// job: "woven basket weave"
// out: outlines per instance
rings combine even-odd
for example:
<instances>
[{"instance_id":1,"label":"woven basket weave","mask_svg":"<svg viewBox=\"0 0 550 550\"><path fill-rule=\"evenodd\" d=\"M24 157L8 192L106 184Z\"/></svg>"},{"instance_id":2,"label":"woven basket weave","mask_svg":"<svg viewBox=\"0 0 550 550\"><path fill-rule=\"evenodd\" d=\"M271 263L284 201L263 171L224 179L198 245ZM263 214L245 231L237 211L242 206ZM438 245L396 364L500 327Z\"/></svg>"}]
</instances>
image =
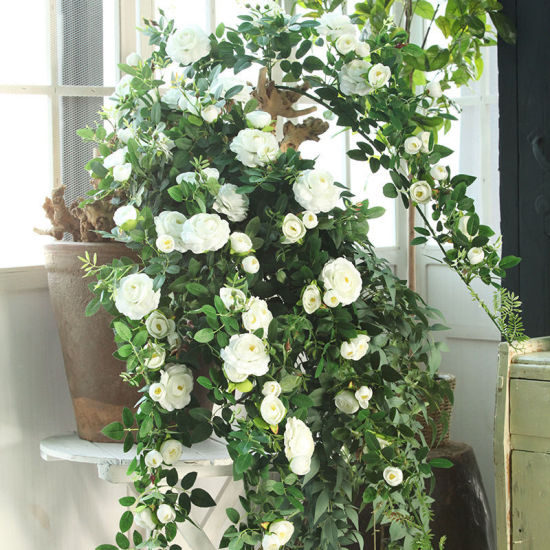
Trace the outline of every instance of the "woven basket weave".
<instances>
[{"instance_id":1,"label":"woven basket weave","mask_svg":"<svg viewBox=\"0 0 550 550\"><path fill-rule=\"evenodd\" d=\"M449 433L450 423L452 415L453 405L446 397L438 408L432 407L428 408L428 416L432 422L427 423L421 414L418 419L422 425L422 432L427 443L432 448L436 448L448 442L450 437ZM456 376L449 374L440 374L439 378L447 382L454 393L456 385ZM435 426L435 440L434 437L434 424Z\"/></svg>"}]
</instances>

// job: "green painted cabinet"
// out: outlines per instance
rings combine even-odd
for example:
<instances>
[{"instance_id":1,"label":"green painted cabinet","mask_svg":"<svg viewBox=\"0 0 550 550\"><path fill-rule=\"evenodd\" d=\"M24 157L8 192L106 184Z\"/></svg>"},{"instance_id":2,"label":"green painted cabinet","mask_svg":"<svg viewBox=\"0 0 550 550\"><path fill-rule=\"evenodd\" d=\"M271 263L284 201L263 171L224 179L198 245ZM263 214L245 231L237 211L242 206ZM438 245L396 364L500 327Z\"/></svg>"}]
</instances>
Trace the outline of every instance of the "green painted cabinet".
<instances>
[{"instance_id":1,"label":"green painted cabinet","mask_svg":"<svg viewBox=\"0 0 550 550\"><path fill-rule=\"evenodd\" d=\"M550 547L550 337L531 339L515 349L503 343L499 349L499 370L497 388L494 447L495 451L497 527L498 550L544 550Z\"/></svg>"}]
</instances>

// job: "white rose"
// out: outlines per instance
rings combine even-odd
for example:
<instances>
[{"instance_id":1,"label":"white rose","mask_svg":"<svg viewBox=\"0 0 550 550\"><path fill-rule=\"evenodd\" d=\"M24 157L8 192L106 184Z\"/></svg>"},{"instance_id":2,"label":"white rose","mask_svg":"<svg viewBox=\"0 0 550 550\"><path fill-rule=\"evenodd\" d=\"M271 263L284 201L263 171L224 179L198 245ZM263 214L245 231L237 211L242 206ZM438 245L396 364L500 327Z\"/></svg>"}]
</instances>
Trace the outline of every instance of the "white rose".
<instances>
[{"instance_id":1,"label":"white rose","mask_svg":"<svg viewBox=\"0 0 550 550\"><path fill-rule=\"evenodd\" d=\"M387 84L391 76L391 72L390 68L382 64L378 63L373 66L370 70L368 75L368 79L371 86L375 89L379 89Z\"/></svg>"},{"instance_id":2,"label":"white rose","mask_svg":"<svg viewBox=\"0 0 550 550\"><path fill-rule=\"evenodd\" d=\"M197 184L197 172L189 171L188 172L184 172L177 175L175 179L177 184L181 184L183 182L190 183L188 184L194 185L193 186Z\"/></svg>"},{"instance_id":3,"label":"white rose","mask_svg":"<svg viewBox=\"0 0 550 550\"><path fill-rule=\"evenodd\" d=\"M148 352L146 357L143 362L145 366L149 369L153 370L158 369L164 364L166 356L166 352L164 348L158 345L149 343L144 347Z\"/></svg>"},{"instance_id":4,"label":"white rose","mask_svg":"<svg viewBox=\"0 0 550 550\"><path fill-rule=\"evenodd\" d=\"M430 171L430 174L435 180L442 181L448 178L448 171L446 167L440 164L433 166Z\"/></svg>"},{"instance_id":5,"label":"white rose","mask_svg":"<svg viewBox=\"0 0 550 550\"><path fill-rule=\"evenodd\" d=\"M122 128L117 131L117 135L119 139L122 143L127 144L130 139L135 137L135 131L132 127L128 127L126 128Z\"/></svg>"},{"instance_id":6,"label":"white rose","mask_svg":"<svg viewBox=\"0 0 550 550\"><path fill-rule=\"evenodd\" d=\"M366 78L371 67L370 63L364 60L353 60L342 67L339 75L340 89L344 95L355 95L364 96L368 94L372 91L372 87Z\"/></svg>"},{"instance_id":7,"label":"white rose","mask_svg":"<svg viewBox=\"0 0 550 550\"><path fill-rule=\"evenodd\" d=\"M349 17L350 16L332 13L324 13L319 20L320 25L316 28L320 35L327 36L331 39L334 40L343 35L348 34L353 34L356 32L356 28Z\"/></svg>"},{"instance_id":8,"label":"white rose","mask_svg":"<svg viewBox=\"0 0 550 550\"><path fill-rule=\"evenodd\" d=\"M460 218L458 224L458 229L470 240L474 238L478 234L477 232L473 235L469 233L467 228L469 219L470 219L470 216L466 215Z\"/></svg>"},{"instance_id":9,"label":"white rose","mask_svg":"<svg viewBox=\"0 0 550 550\"><path fill-rule=\"evenodd\" d=\"M130 84L134 77L131 75L124 75L115 86L115 96L120 97L124 97L130 93L131 86Z\"/></svg>"},{"instance_id":10,"label":"white rose","mask_svg":"<svg viewBox=\"0 0 550 550\"><path fill-rule=\"evenodd\" d=\"M166 524L171 522L175 520L176 514L173 508L166 504L162 504L158 507L157 514L157 518L161 523Z\"/></svg>"},{"instance_id":11,"label":"white rose","mask_svg":"<svg viewBox=\"0 0 550 550\"><path fill-rule=\"evenodd\" d=\"M278 425L282 421L286 414L286 410L281 400L277 396L269 395L264 397L260 406L260 414L265 422L270 425Z\"/></svg>"},{"instance_id":12,"label":"white rose","mask_svg":"<svg viewBox=\"0 0 550 550\"><path fill-rule=\"evenodd\" d=\"M246 304L246 296L242 290L231 287L222 287L219 292L220 297L226 308L230 310L236 310L244 308Z\"/></svg>"},{"instance_id":13,"label":"white rose","mask_svg":"<svg viewBox=\"0 0 550 550\"><path fill-rule=\"evenodd\" d=\"M165 253L169 253L175 250L175 239L170 235L163 234L165 235L159 235L155 242L156 246L159 251Z\"/></svg>"},{"instance_id":14,"label":"white rose","mask_svg":"<svg viewBox=\"0 0 550 550\"><path fill-rule=\"evenodd\" d=\"M186 220L185 216L179 212L175 211L164 211L154 218L155 228L157 235L170 235L174 240L174 248L180 252L184 252L185 251L181 237L183 225Z\"/></svg>"},{"instance_id":15,"label":"white rose","mask_svg":"<svg viewBox=\"0 0 550 550\"><path fill-rule=\"evenodd\" d=\"M149 395L153 401L158 402L165 396L165 389L163 385L159 383L152 383L149 389Z\"/></svg>"},{"instance_id":16,"label":"white rose","mask_svg":"<svg viewBox=\"0 0 550 550\"><path fill-rule=\"evenodd\" d=\"M211 167L207 167L202 170L202 171L207 180L213 179L217 181L218 180L220 175L219 172L216 168Z\"/></svg>"},{"instance_id":17,"label":"white rose","mask_svg":"<svg viewBox=\"0 0 550 550\"><path fill-rule=\"evenodd\" d=\"M291 244L297 242L304 237L306 233L306 229L302 221L295 215L290 213L285 216L282 225L282 232L285 238L281 241L285 244Z\"/></svg>"},{"instance_id":18,"label":"white rose","mask_svg":"<svg viewBox=\"0 0 550 550\"><path fill-rule=\"evenodd\" d=\"M170 88L161 94L161 102L165 103L170 109L175 110L179 107L179 102L183 96L183 92L178 88Z\"/></svg>"},{"instance_id":19,"label":"white rose","mask_svg":"<svg viewBox=\"0 0 550 550\"><path fill-rule=\"evenodd\" d=\"M247 310L242 315L242 320L244 328L250 332L254 332L262 327L263 330L263 336L267 337L268 328L273 318L272 314L269 310L265 301L253 296L249 302Z\"/></svg>"},{"instance_id":20,"label":"white rose","mask_svg":"<svg viewBox=\"0 0 550 550\"><path fill-rule=\"evenodd\" d=\"M332 290L343 306L348 305L356 301L359 296L362 289L362 282L360 273L350 261L344 258L337 258L326 263L321 274L321 278L326 290Z\"/></svg>"},{"instance_id":21,"label":"white rose","mask_svg":"<svg viewBox=\"0 0 550 550\"><path fill-rule=\"evenodd\" d=\"M310 211L306 211L302 212L302 222L306 229L311 229L315 228L318 224L318 219L316 214Z\"/></svg>"},{"instance_id":22,"label":"white rose","mask_svg":"<svg viewBox=\"0 0 550 550\"><path fill-rule=\"evenodd\" d=\"M334 401L337 408L342 412L346 414L353 414L358 411L359 407L359 403L352 392L348 390L341 390L335 397Z\"/></svg>"},{"instance_id":23,"label":"white rose","mask_svg":"<svg viewBox=\"0 0 550 550\"><path fill-rule=\"evenodd\" d=\"M424 153L428 153L430 152L430 148L429 144L431 135L431 132L425 131L420 133L418 136L421 139L422 143L421 151Z\"/></svg>"},{"instance_id":24,"label":"white rose","mask_svg":"<svg viewBox=\"0 0 550 550\"><path fill-rule=\"evenodd\" d=\"M175 439L168 439L162 443L160 448L160 452L163 458L164 463L168 465L172 465L176 463L180 458L183 452L183 446L181 442Z\"/></svg>"},{"instance_id":25,"label":"white rose","mask_svg":"<svg viewBox=\"0 0 550 550\"><path fill-rule=\"evenodd\" d=\"M314 441L310 430L304 422L296 418L292 417L287 419L284 435L285 455L290 464L291 470L298 475L304 475L308 473L310 468L311 457L314 451Z\"/></svg>"},{"instance_id":26,"label":"white rose","mask_svg":"<svg viewBox=\"0 0 550 550\"><path fill-rule=\"evenodd\" d=\"M323 303L329 307L333 308L337 307L340 303L340 301L338 297L334 291L333 290L329 290L323 294Z\"/></svg>"},{"instance_id":27,"label":"white rose","mask_svg":"<svg viewBox=\"0 0 550 550\"><path fill-rule=\"evenodd\" d=\"M126 64L130 66L137 66L143 61L141 55L136 52L131 52L126 58Z\"/></svg>"},{"instance_id":28,"label":"white rose","mask_svg":"<svg viewBox=\"0 0 550 550\"><path fill-rule=\"evenodd\" d=\"M229 183L224 183L219 189L213 205L213 209L218 212L227 216L230 221L237 222L243 221L246 217L248 212L249 200L248 196L237 192L237 186Z\"/></svg>"},{"instance_id":29,"label":"white rose","mask_svg":"<svg viewBox=\"0 0 550 550\"><path fill-rule=\"evenodd\" d=\"M403 473L400 468L394 467L386 467L383 473L383 477L387 484L393 487L397 486L401 484L403 480Z\"/></svg>"},{"instance_id":30,"label":"white rose","mask_svg":"<svg viewBox=\"0 0 550 550\"><path fill-rule=\"evenodd\" d=\"M155 529L156 525L155 521L153 517L153 514L150 508L146 508L134 514L134 521L137 526L144 529L151 530Z\"/></svg>"},{"instance_id":31,"label":"white rose","mask_svg":"<svg viewBox=\"0 0 550 550\"><path fill-rule=\"evenodd\" d=\"M302 295L302 304L304 309L306 313L311 314L318 310L321 305L321 297L319 289L317 285L312 283L306 287Z\"/></svg>"},{"instance_id":32,"label":"white rose","mask_svg":"<svg viewBox=\"0 0 550 550\"><path fill-rule=\"evenodd\" d=\"M416 154L421 151L422 147L422 140L415 136L411 136L405 140L404 145L405 152L412 155Z\"/></svg>"},{"instance_id":33,"label":"white rose","mask_svg":"<svg viewBox=\"0 0 550 550\"><path fill-rule=\"evenodd\" d=\"M367 386L361 386L355 393L355 397L358 402L360 407L364 409L368 408L371 397L372 399L373 392L371 388Z\"/></svg>"},{"instance_id":34,"label":"white rose","mask_svg":"<svg viewBox=\"0 0 550 550\"><path fill-rule=\"evenodd\" d=\"M265 534L262 539L262 550L279 550L280 546L279 539L276 534Z\"/></svg>"},{"instance_id":35,"label":"white rose","mask_svg":"<svg viewBox=\"0 0 550 550\"><path fill-rule=\"evenodd\" d=\"M251 167L263 166L277 158L280 152L278 141L273 134L256 129L247 128L240 131L230 144L230 150L236 153L237 159L246 166Z\"/></svg>"},{"instance_id":36,"label":"white rose","mask_svg":"<svg viewBox=\"0 0 550 550\"><path fill-rule=\"evenodd\" d=\"M300 173L293 185L293 190L296 201L305 209L315 214L322 212L328 212L337 206L340 196L340 190L334 184L334 178L330 173L324 170L314 169L310 169Z\"/></svg>"},{"instance_id":37,"label":"white rose","mask_svg":"<svg viewBox=\"0 0 550 550\"><path fill-rule=\"evenodd\" d=\"M145 456L144 460L147 467L152 468L156 468L162 465L162 456L160 452L156 450L150 450Z\"/></svg>"},{"instance_id":38,"label":"white rose","mask_svg":"<svg viewBox=\"0 0 550 550\"><path fill-rule=\"evenodd\" d=\"M246 119L254 128L261 129L265 127L269 126L272 121L271 114L264 111L258 110L246 114Z\"/></svg>"},{"instance_id":39,"label":"white rose","mask_svg":"<svg viewBox=\"0 0 550 550\"><path fill-rule=\"evenodd\" d=\"M266 382L265 382L262 388L262 394L265 396L270 396L278 397L281 393L282 389L279 383L275 381L268 381Z\"/></svg>"},{"instance_id":40,"label":"white rose","mask_svg":"<svg viewBox=\"0 0 550 550\"><path fill-rule=\"evenodd\" d=\"M262 376L268 372L270 358L267 350L262 340L253 334L240 334L231 336L228 346L221 350L220 356L223 361L223 369L228 379L233 382L239 383L245 380L249 375Z\"/></svg>"},{"instance_id":41,"label":"white rose","mask_svg":"<svg viewBox=\"0 0 550 550\"><path fill-rule=\"evenodd\" d=\"M338 37L335 43L335 47L340 54L345 55L350 52L355 50L358 44L358 42L354 34L343 34Z\"/></svg>"},{"instance_id":42,"label":"white rose","mask_svg":"<svg viewBox=\"0 0 550 550\"><path fill-rule=\"evenodd\" d=\"M165 394L159 402L162 407L169 411L176 409L181 409L188 405L191 399L191 393L193 389L194 382L191 370L187 366L180 364L168 364L162 372L160 382L165 388Z\"/></svg>"},{"instance_id":43,"label":"white rose","mask_svg":"<svg viewBox=\"0 0 550 550\"><path fill-rule=\"evenodd\" d=\"M137 219L139 212L133 205L127 205L117 208L113 216L113 219L116 225L120 227L124 226L129 229L135 227L135 223Z\"/></svg>"},{"instance_id":44,"label":"white rose","mask_svg":"<svg viewBox=\"0 0 550 550\"><path fill-rule=\"evenodd\" d=\"M347 342L343 342L340 349L341 356L346 359L357 361L364 357L368 350L370 339L370 337L364 334L361 334Z\"/></svg>"},{"instance_id":45,"label":"white rose","mask_svg":"<svg viewBox=\"0 0 550 550\"><path fill-rule=\"evenodd\" d=\"M390 442L385 439L378 437L377 436L377 440L379 444L381 449L383 449L389 446L390 446Z\"/></svg>"},{"instance_id":46,"label":"white rose","mask_svg":"<svg viewBox=\"0 0 550 550\"><path fill-rule=\"evenodd\" d=\"M211 49L210 42L206 33L200 28L194 25L190 25L176 31L170 35L166 43L166 52L168 56L176 62L185 65L192 64L210 53Z\"/></svg>"},{"instance_id":47,"label":"white rose","mask_svg":"<svg viewBox=\"0 0 550 550\"><path fill-rule=\"evenodd\" d=\"M240 232L233 232L229 237L231 245L231 250L236 253L241 254L249 253L252 249L252 242L249 236L244 233Z\"/></svg>"},{"instance_id":48,"label":"white rose","mask_svg":"<svg viewBox=\"0 0 550 550\"><path fill-rule=\"evenodd\" d=\"M124 182L128 180L132 172L132 163L126 163L124 164L115 166L113 169L113 176L114 180L120 182Z\"/></svg>"},{"instance_id":49,"label":"white rose","mask_svg":"<svg viewBox=\"0 0 550 550\"><path fill-rule=\"evenodd\" d=\"M482 248L478 247L473 247L468 251L467 256L468 259L471 265L476 265L480 263L484 260L484 252Z\"/></svg>"},{"instance_id":50,"label":"white rose","mask_svg":"<svg viewBox=\"0 0 550 550\"><path fill-rule=\"evenodd\" d=\"M250 274L254 274L258 272L260 267L260 266L259 262L255 256L247 256L247 257L243 259L242 264L243 270L248 273Z\"/></svg>"},{"instance_id":51,"label":"white rose","mask_svg":"<svg viewBox=\"0 0 550 550\"><path fill-rule=\"evenodd\" d=\"M202 109L201 114L202 119L206 121L207 123L211 123L215 121L219 116L222 110L217 106L212 104Z\"/></svg>"},{"instance_id":52,"label":"white rose","mask_svg":"<svg viewBox=\"0 0 550 550\"><path fill-rule=\"evenodd\" d=\"M433 98L436 99L440 98L443 94L441 87L439 82L435 81L432 81L426 85L426 90L429 95Z\"/></svg>"},{"instance_id":53,"label":"white rose","mask_svg":"<svg viewBox=\"0 0 550 550\"><path fill-rule=\"evenodd\" d=\"M153 280L147 275L143 273L137 273L123 277L118 283L114 291L115 305L118 311L133 320L139 320L158 307L160 296L160 289L156 291L153 290Z\"/></svg>"},{"instance_id":54,"label":"white rose","mask_svg":"<svg viewBox=\"0 0 550 550\"><path fill-rule=\"evenodd\" d=\"M294 532L294 526L291 522L284 520L277 520L279 521L272 522L269 526L269 532L277 535L280 545L285 545L289 541L292 536Z\"/></svg>"},{"instance_id":55,"label":"white rose","mask_svg":"<svg viewBox=\"0 0 550 550\"><path fill-rule=\"evenodd\" d=\"M242 89L236 95L231 98L231 100L241 103L246 103L251 99L252 87L248 85L245 81L236 76L230 75L221 75L213 83L210 90L213 94L219 93L223 96L229 90L237 86L242 86Z\"/></svg>"},{"instance_id":56,"label":"white rose","mask_svg":"<svg viewBox=\"0 0 550 550\"><path fill-rule=\"evenodd\" d=\"M181 235L184 250L190 250L195 254L201 254L210 251L216 251L223 247L229 239L230 231L229 225L227 221L222 219L216 214L211 214L201 213L193 216L183 223Z\"/></svg>"},{"instance_id":57,"label":"white rose","mask_svg":"<svg viewBox=\"0 0 550 550\"><path fill-rule=\"evenodd\" d=\"M414 202L420 204L424 204L430 201L432 197L432 189L428 182L423 180L421 180L412 184L409 190L410 195Z\"/></svg>"},{"instance_id":58,"label":"white rose","mask_svg":"<svg viewBox=\"0 0 550 550\"><path fill-rule=\"evenodd\" d=\"M114 167L125 163L127 151L128 151L127 146L117 150L105 157L103 161L103 164L106 169L109 169Z\"/></svg>"},{"instance_id":59,"label":"white rose","mask_svg":"<svg viewBox=\"0 0 550 550\"><path fill-rule=\"evenodd\" d=\"M370 47L368 43L359 41L356 46L355 51L355 53L359 56L364 58L370 55Z\"/></svg>"},{"instance_id":60,"label":"white rose","mask_svg":"<svg viewBox=\"0 0 550 550\"><path fill-rule=\"evenodd\" d=\"M145 323L147 331L152 337L160 339L165 337L171 332L175 331L175 322L172 320L167 318L161 311L155 311L150 314Z\"/></svg>"}]
</instances>

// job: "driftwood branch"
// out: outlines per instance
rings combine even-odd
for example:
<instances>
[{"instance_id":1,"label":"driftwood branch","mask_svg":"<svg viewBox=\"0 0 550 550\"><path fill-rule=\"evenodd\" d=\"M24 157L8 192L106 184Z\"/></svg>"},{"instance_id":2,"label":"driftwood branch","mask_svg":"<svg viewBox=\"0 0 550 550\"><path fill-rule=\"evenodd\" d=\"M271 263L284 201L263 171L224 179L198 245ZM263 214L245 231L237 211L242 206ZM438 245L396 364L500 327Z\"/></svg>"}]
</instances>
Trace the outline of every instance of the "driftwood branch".
<instances>
[{"instance_id":1,"label":"driftwood branch","mask_svg":"<svg viewBox=\"0 0 550 550\"><path fill-rule=\"evenodd\" d=\"M280 149L284 152L289 148L296 150L304 141L309 140L317 142L320 140L319 136L328 130L329 124L321 119L314 117L309 117L299 124L295 124L291 121L287 121L283 128L284 137L281 143Z\"/></svg>"}]
</instances>

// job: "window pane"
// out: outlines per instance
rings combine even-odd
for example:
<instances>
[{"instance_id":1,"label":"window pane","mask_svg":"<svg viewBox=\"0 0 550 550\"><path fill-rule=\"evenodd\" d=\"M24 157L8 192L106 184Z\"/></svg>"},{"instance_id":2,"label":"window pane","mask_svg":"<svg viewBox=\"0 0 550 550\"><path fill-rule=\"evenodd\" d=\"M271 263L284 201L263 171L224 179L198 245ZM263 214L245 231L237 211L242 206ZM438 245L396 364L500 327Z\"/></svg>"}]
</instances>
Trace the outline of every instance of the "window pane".
<instances>
[{"instance_id":1,"label":"window pane","mask_svg":"<svg viewBox=\"0 0 550 550\"><path fill-rule=\"evenodd\" d=\"M7 267L27 265L38 265L43 263L42 245L48 240L33 233L33 227L47 229L49 225L42 208L45 196L50 192L53 182L52 172L51 117L50 99L46 96L30 95L10 95L0 94L0 110L5 131L0 134L0 149L6 162L3 163L3 172L2 199L0 203L0 233L3 237L0 258L0 267ZM30 124L21 122L22 113Z\"/></svg>"},{"instance_id":2,"label":"window pane","mask_svg":"<svg viewBox=\"0 0 550 550\"><path fill-rule=\"evenodd\" d=\"M209 4L208 0L196 0L183 2L180 0L155 0L156 10L161 9L163 10L167 18L175 20L177 27L193 24L197 25L207 31L209 31Z\"/></svg>"},{"instance_id":3,"label":"window pane","mask_svg":"<svg viewBox=\"0 0 550 550\"><path fill-rule=\"evenodd\" d=\"M237 27L242 21L237 18L238 15L246 14L248 10L243 5L239 5L235 0L216 0L215 5L216 25L223 22L226 27Z\"/></svg>"},{"instance_id":4,"label":"window pane","mask_svg":"<svg viewBox=\"0 0 550 550\"><path fill-rule=\"evenodd\" d=\"M33 0L2 1L2 18L4 23L0 35L0 50L2 54L2 69L0 73L0 84L18 84L47 85L51 83L49 55L50 51L49 32L50 28L49 19L49 2Z\"/></svg>"}]
</instances>

